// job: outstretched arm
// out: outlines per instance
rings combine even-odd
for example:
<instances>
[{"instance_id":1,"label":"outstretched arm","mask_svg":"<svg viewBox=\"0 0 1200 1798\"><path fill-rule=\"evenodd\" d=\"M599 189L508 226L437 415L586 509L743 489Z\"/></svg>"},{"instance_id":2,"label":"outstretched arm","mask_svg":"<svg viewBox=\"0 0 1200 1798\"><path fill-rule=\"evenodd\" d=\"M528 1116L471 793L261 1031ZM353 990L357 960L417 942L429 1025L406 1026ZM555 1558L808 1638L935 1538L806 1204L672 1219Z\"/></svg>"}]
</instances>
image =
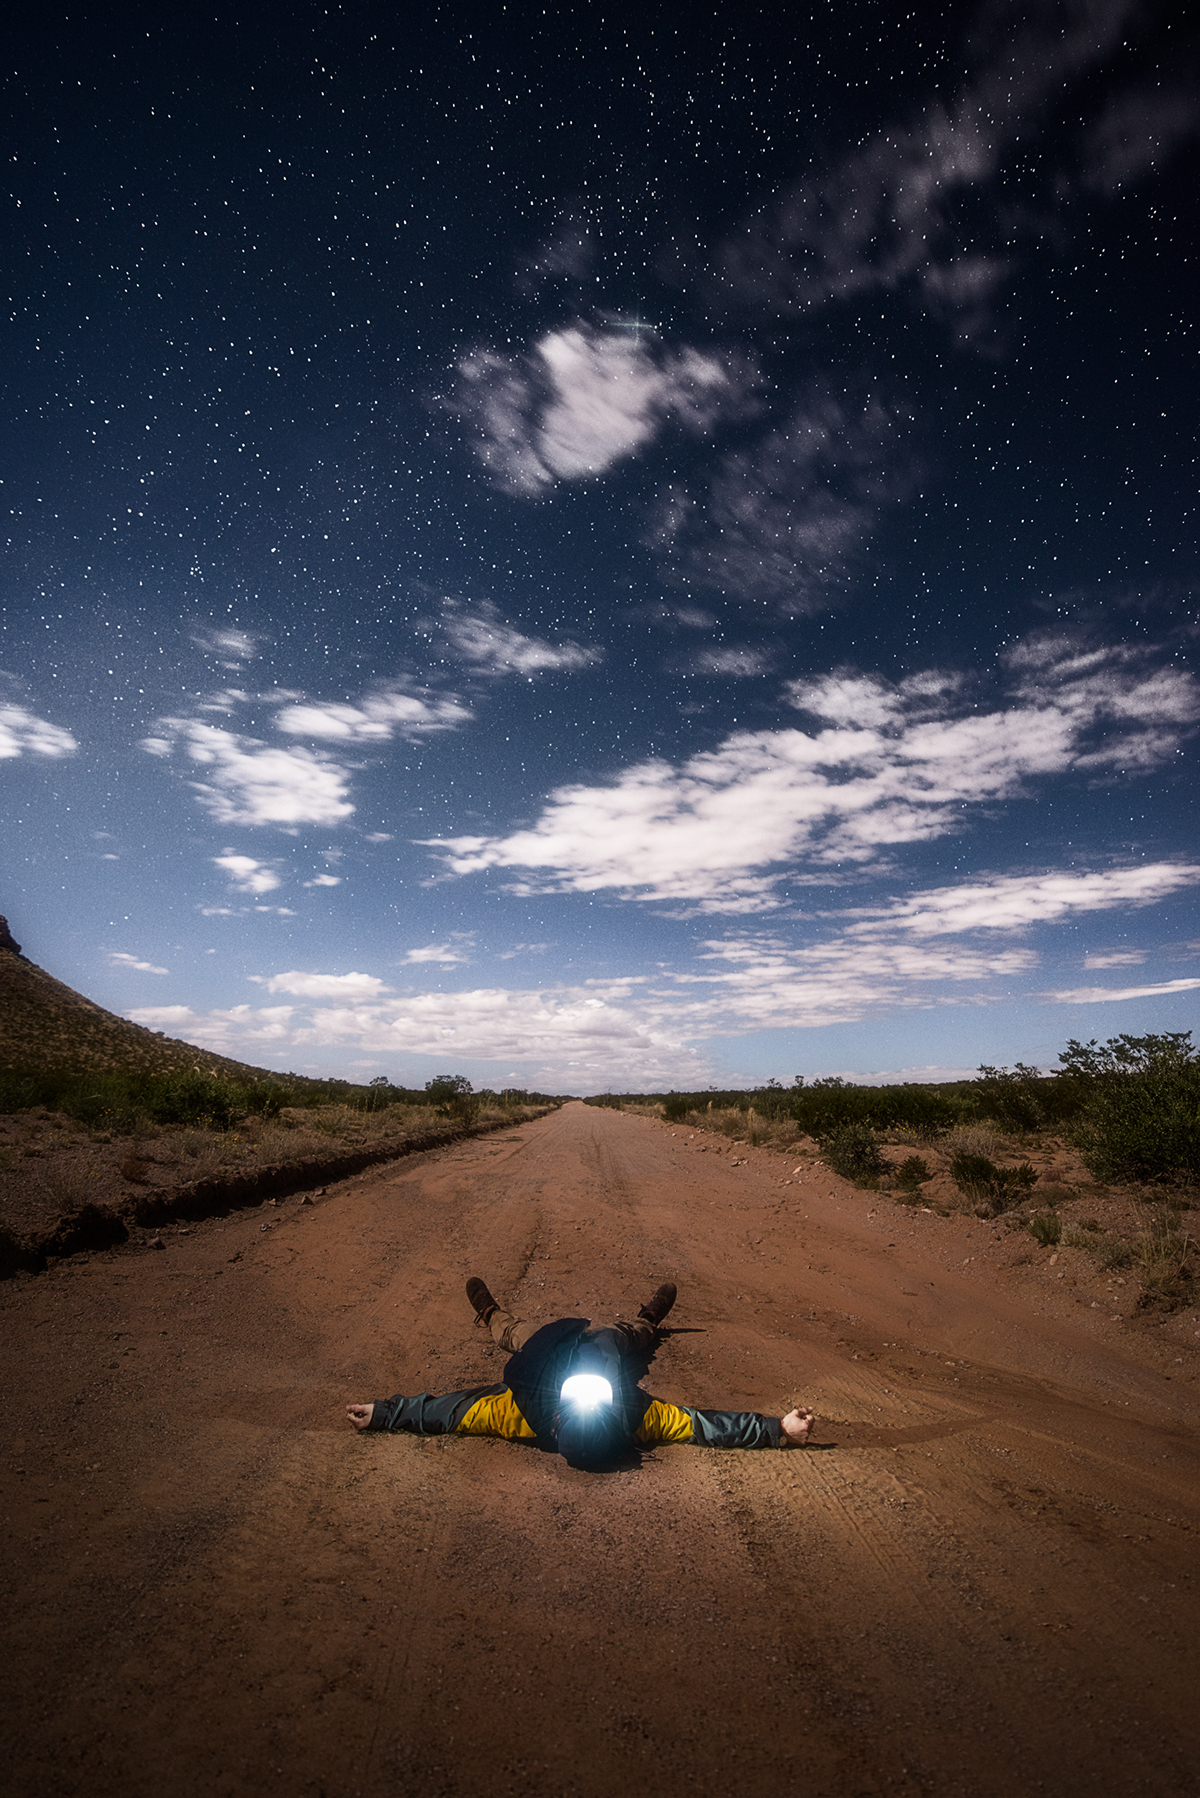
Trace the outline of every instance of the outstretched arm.
<instances>
[{"instance_id":1,"label":"outstretched arm","mask_svg":"<svg viewBox=\"0 0 1200 1798\"><path fill-rule=\"evenodd\" d=\"M688 1443L725 1449L791 1448L805 1446L813 1426L814 1418L812 1411L798 1408L782 1418L751 1412L727 1412L681 1407L654 1399L648 1405L634 1440L646 1446L656 1443Z\"/></svg>"}]
</instances>

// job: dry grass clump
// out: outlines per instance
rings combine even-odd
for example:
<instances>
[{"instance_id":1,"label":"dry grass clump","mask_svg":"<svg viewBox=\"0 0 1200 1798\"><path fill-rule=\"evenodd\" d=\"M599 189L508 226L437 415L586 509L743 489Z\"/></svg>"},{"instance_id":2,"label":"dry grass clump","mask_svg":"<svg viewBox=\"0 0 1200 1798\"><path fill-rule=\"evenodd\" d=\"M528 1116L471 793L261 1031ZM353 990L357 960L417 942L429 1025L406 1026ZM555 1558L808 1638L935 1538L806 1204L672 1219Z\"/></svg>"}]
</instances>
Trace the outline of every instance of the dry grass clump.
<instances>
[{"instance_id":1,"label":"dry grass clump","mask_svg":"<svg viewBox=\"0 0 1200 1798\"><path fill-rule=\"evenodd\" d=\"M990 1123L978 1122L957 1126L938 1139L937 1146L949 1156L964 1155L993 1159L996 1155L1011 1151L1011 1143L996 1126Z\"/></svg>"},{"instance_id":2,"label":"dry grass clump","mask_svg":"<svg viewBox=\"0 0 1200 1798\"><path fill-rule=\"evenodd\" d=\"M1132 1243L1132 1256L1145 1289L1141 1302L1148 1303L1160 1300L1178 1301L1186 1295L1189 1256L1195 1246L1181 1226L1178 1211L1167 1203L1146 1207L1143 1212L1143 1225Z\"/></svg>"}]
</instances>

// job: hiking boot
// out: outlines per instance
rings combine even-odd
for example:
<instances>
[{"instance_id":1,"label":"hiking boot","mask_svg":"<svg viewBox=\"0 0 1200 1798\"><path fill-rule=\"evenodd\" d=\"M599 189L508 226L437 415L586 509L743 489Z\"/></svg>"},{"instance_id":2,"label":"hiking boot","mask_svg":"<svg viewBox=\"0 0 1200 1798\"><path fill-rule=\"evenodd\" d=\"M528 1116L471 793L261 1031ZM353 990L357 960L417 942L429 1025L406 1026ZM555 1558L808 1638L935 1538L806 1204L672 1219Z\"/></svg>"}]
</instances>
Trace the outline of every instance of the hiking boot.
<instances>
[{"instance_id":1,"label":"hiking boot","mask_svg":"<svg viewBox=\"0 0 1200 1798\"><path fill-rule=\"evenodd\" d=\"M473 1276L466 1282L466 1295L476 1313L476 1324L486 1326L493 1312L498 1309L498 1305L486 1284L481 1278Z\"/></svg>"},{"instance_id":2,"label":"hiking boot","mask_svg":"<svg viewBox=\"0 0 1200 1798\"><path fill-rule=\"evenodd\" d=\"M638 1316L648 1322L656 1330L661 1326L662 1322L674 1305L677 1294L677 1289L674 1283L666 1282L659 1287L647 1305L639 1308Z\"/></svg>"}]
</instances>

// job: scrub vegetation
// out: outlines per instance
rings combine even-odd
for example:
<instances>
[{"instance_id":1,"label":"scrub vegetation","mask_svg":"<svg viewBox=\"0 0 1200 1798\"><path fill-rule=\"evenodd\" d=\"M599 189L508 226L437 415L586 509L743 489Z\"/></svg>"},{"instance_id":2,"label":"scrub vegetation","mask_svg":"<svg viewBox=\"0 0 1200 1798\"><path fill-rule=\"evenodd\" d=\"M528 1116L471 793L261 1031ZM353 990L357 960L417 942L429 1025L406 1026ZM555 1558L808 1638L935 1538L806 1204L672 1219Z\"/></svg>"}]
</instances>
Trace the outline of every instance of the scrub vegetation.
<instances>
[{"instance_id":1,"label":"scrub vegetation","mask_svg":"<svg viewBox=\"0 0 1200 1798\"><path fill-rule=\"evenodd\" d=\"M277 1076L246 1084L199 1074L8 1072L0 1073L0 1275L45 1266L45 1256L127 1239L133 1228L152 1230L173 1217L205 1215L249 1204L275 1204L279 1196L341 1180L394 1157L535 1119L560 1102L550 1096L515 1090L475 1092L463 1076L441 1076L421 1090L397 1087L382 1079L365 1086Z\"/></svg>"},{"instance_id":2,"label":"scrub vegetation","mask_svg":"<svg viewBox=\"0 0 1200 1798\"><path fill-rule=\"evenodd\" d=\"M1191 1298L1195 1244L1182 1220L1200 1190L1200 1056L1188 1031L1067 1044L1052 1074L1018 1062L1013 1068L980 1067L977 1079L936 1085L860 1086L835 1076L785 1087L776 1080L751 1090L596 1095L587 1103L635 1110L687 1130L727 1137L733 1147L776 1149L810 1166L824 1166L866 1192L889 1191L898 1202L989 1220L1023 1231L1045 1250L1078 1250L1106 1270L1133 1269L1142 1285L1141 1303L1168 1309ZM1114 1218L1108 1229L1083 1212L1108 1205Z\"/></svg>"}]
</instances>

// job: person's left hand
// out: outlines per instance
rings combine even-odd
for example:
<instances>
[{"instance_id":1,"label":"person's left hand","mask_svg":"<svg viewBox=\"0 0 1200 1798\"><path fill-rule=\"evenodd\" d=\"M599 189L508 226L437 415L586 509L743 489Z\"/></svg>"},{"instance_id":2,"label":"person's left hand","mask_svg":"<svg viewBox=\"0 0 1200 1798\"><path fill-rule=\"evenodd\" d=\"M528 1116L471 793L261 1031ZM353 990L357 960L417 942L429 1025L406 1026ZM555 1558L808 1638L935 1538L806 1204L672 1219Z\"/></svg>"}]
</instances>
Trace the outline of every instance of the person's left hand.
<instances>
[{"instance_id":1,"label":"person's left hand","mask_svg":"<svg viewBox=\"0 0 1200 1798\"><path fill-rule=\"evenodd\" d=\"M787 1446L803 1447L808 1441L815 1421L814 1413L810 1410L803 1410L796 1408L781 1419L781 1426Z\"/></svg>"},{"instance_id":2,"label":"person's left hand","mask_svg":"<svg viewBox=\"0 0 1200 1798\"><path fill-rule=\"evenodd\" d=\"M347 1416L356 1429L361 1431L367 1428L372 1418L374 1409L374 1403L366 1404L352 1404L347 1405Z\"/></svg>"}]
</instances>

